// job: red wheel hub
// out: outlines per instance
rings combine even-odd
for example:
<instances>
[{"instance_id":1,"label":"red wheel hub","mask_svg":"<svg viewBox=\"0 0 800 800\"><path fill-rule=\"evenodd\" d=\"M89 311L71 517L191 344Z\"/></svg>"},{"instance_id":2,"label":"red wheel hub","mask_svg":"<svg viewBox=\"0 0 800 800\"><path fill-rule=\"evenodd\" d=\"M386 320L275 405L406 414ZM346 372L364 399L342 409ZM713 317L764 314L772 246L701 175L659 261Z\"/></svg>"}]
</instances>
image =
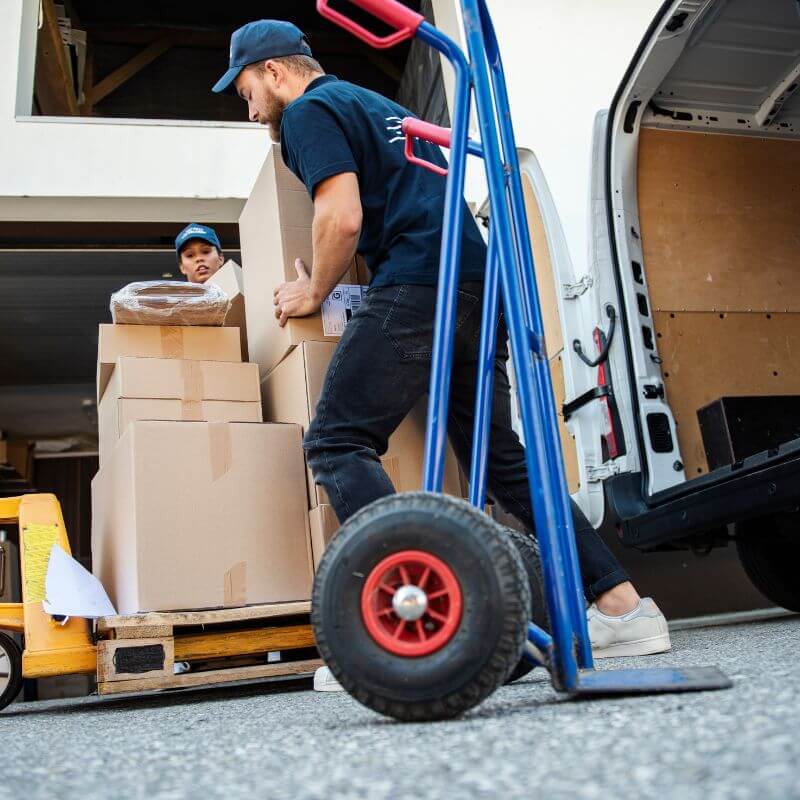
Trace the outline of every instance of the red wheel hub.
<instances>
[{"instance_id":1,"label":"red wheel hub","mask_svg":"<svg viewBox=\"0 0 800 800\"><path fill-rule=\"evenodd\" d=\"M409 657L426 656L439 650L452 638L461 620L462 608L461 588L452 570L438 557L420 550L407 550L392 554L378 563L369 574L361 595L361 610L364 623L372 638L384 649L394 654Z\"/></svg>"}]
</instances>

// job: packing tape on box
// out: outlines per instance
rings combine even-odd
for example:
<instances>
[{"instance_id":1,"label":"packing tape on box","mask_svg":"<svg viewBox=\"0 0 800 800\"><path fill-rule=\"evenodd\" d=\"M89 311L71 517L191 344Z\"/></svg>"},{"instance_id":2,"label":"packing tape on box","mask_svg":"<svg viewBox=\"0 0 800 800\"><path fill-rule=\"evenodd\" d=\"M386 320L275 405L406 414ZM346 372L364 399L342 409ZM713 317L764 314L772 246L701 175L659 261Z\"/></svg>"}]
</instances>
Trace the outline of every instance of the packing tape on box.
<instances>
[{"instance_id":1,"label":"packing tape on box","mask_svg":"<svg viewBox=\"0 0 800 800\"><path fill-rule=\"evenodd\" d=\"M194 400L181 400L181 421L203 421L203 406L202 401Z\"/></svg>"},{"instance_id":2,"label":"packing tape on box","mask_svg":"<svg viewBox=\"0 0 800 800\"><path fill-rule=\"evenodd\" d=\"M188 401L200 401L204 399L204 373L199 362L192 360L181 360L181 375L183 386L182 398Z\"/></svg>"},{"instance_id":3,"label":"packing tape on box","mask_svg":"<svg viewBox=\"0 0 800 800\"><path fill-rule=\"evenodd\" d=\"M162 357L167 358L182 359L184 353L183 334L183 330L179 327L162 326L160 329Z\"/></svg>"},{"instance_id":4,"label":"packing tape on box","mask_svg":"<svg viewBox=\"0 0 800 800\"><path fill-rule=\"evenodd\" d=\"M222 477L229 471L231 462L231 440L229 423L209 423L209 445L211 472L212 481L216 481Z\"/></svg>"},{"instance_id":5,"label":"packing tape on box","mask_svg":"<svg viewBox=\"0 0 800 800\"><path fill-rule=\"evenodd\" d=\"M246 604L247 594L247 567L246 562L239 562L225 573L224 580L224 606L231 607L242 606Z\"/></svg>"}]
</instances>

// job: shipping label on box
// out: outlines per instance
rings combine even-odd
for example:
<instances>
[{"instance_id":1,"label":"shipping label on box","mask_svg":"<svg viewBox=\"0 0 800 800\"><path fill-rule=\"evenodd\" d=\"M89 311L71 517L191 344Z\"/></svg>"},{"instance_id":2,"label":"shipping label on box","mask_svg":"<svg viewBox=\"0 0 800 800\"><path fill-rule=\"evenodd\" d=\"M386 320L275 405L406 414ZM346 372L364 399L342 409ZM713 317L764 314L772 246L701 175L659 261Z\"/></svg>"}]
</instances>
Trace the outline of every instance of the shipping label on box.
<instances>
[{"instance_id":1,"label":"shipping label on box","mask_svg":"<svg viewBox=\"0 0 800 800\"><path fill-rule=\"evenodd\" d=\"M341 336L347 324L361 305L362 299L368 287L363 287L359 285L345 284L338 284L323 302L321 312L322 310L323 331L325 336Z\"/></svg>"}]
</instances>

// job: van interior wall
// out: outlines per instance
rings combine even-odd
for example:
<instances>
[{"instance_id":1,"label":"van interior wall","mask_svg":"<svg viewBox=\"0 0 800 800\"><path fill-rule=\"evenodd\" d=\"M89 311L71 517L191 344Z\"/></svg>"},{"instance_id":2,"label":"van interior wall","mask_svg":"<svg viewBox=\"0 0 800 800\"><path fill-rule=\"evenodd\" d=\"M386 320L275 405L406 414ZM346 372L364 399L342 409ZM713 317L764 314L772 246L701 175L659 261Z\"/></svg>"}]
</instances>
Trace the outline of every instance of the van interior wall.
<instances>
[{"instance_id":1,"label":"van interior wall","mask_svg":"<svg viewBox=\"0 0 800 800\"><path fill-rule=\"evenodd\" d=\"M644 129L640 133L638 160L638 204L646 275L667 398L676 420L679 443L688 479L709 471L696 411L723 396L800 395L800 365L794 348L800 339L800 274L797 255L800 209L800 141L705 133Z\"/></svg>"}]
</instances>

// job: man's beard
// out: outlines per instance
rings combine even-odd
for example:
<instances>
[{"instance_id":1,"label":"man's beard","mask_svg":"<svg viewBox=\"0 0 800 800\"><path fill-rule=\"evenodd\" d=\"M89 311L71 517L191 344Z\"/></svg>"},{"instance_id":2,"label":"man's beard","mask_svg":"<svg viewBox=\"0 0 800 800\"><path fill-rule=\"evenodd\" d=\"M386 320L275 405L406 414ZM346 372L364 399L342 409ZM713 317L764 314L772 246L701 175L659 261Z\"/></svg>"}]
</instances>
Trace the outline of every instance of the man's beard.
<instances>
[{"instance_id":1,"label":"man's beard","mask_svg":"<svg viewBox=\"0 0 800 800\"><path fill-rule=\"evenodd\" d=\"M280 143L280 129L283 116L286 105L276 98L270 98L268 107L264 117L265 124L268 124L270 136L273 142Z\"/></svg>"}]
</instances>

